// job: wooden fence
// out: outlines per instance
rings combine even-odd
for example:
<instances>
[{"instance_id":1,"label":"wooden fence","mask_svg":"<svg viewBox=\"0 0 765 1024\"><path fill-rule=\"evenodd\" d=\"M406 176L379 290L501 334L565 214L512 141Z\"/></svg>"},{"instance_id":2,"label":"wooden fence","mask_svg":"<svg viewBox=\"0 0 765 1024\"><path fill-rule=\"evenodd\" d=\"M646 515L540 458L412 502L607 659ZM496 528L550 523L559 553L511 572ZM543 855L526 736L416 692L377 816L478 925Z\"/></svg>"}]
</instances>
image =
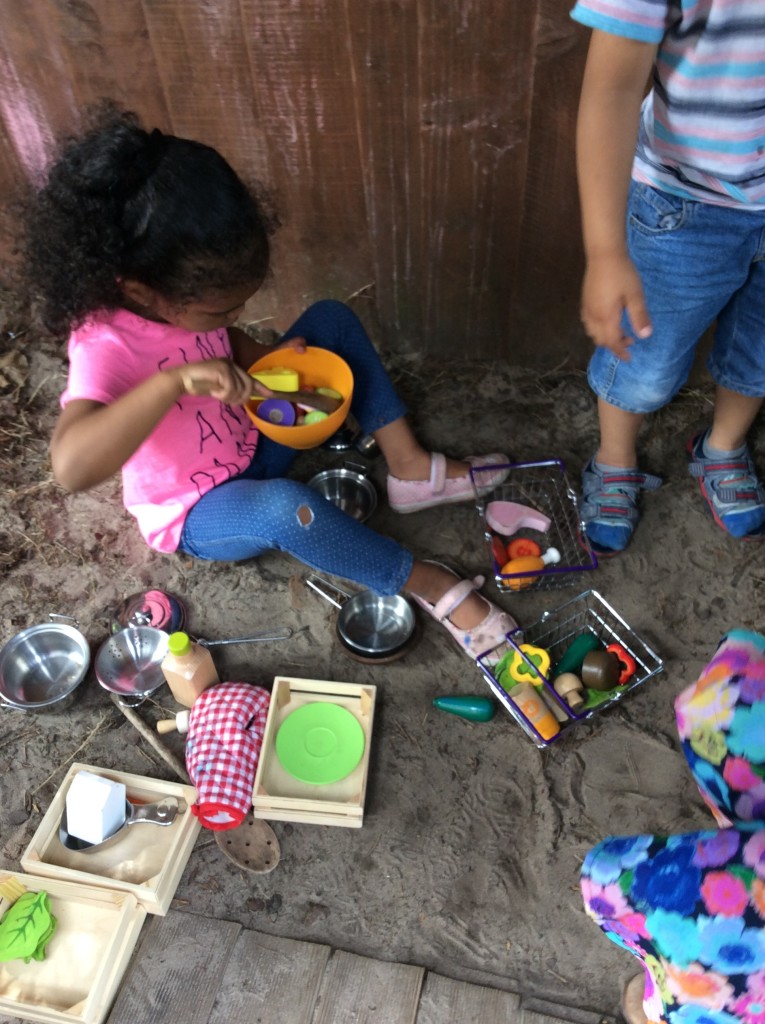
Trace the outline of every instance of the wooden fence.
<instances>
[{"instance_id":1,"label":"wooden fence","mask_svg":"<svg viewBox=\"0 0 765 1024\"><path fill-rule=\"evenodd\" d=\"M569 19L570 0L1 0L0 19L0 188L5 195L22 177L39 175L58 133L76 128L82 108L102 95L114 98L140 114L147 125L214 144L245 175L255 175L275 190L284 225L277 239L273 281L253 302L249 314L281 330L313 298L358 296L384 346L549 368L567 357L580 366L587 350L578 319L581 249L574 171L574 123L587 34Z\"/></svg>"}]
</instances>

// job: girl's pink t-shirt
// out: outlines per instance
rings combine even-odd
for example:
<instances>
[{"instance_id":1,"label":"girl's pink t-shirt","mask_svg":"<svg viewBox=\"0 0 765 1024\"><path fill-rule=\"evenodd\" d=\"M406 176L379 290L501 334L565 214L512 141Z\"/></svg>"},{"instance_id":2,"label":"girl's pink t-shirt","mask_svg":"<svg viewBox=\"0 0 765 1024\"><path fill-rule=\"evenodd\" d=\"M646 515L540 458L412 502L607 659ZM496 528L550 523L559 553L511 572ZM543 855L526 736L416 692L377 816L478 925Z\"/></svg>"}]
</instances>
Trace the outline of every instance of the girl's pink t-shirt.
<instances>
[{"instance_id":1,"label":"girl's pink t-shirt","mask_svg":"<svg viewBox=\"0 0 765 1024\"><path fill-rule=\"evenodd\" d=\"M206 492L240 474L250 463L256 451L258 432L243 408L226 405L208 396L184 396L174 404L147 439L122 467L123 501L128 511L136 518L142 534L151 548L168 553L177 549L187 512ZM68 351L70 364L67 386L61 397L62 407L75 398L109 404L158 371L180 365L221 357L233 357L227 330L223 329L208 333L198 333L144 319L126 310L96 314L70 336Z\"/></svg>"}]
</instances>

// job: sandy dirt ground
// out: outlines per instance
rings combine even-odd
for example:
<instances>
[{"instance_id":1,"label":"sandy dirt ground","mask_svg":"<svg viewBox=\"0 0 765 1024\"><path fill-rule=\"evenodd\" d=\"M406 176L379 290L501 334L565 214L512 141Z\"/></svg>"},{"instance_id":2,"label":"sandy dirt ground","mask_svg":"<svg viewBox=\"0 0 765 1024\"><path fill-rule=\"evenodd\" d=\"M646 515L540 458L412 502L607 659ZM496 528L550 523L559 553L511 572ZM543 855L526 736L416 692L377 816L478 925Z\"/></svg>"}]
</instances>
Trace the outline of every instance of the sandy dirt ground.
<instances>
[{"instance_id":1,"label":"sandy dirt ground","mask_svg":"<svg viewBox=\"0 0 765 1024\"><path fill-rule=\"evenodd\" d=\"M201 834L179 886L174 907L191 914L214 915L275 935L320 942L369 956L417 964L444 974L603 1013L617 1012L620 982L635 972L632 960L603 937L582 911L577 870L588 848L607 834L641 831L680 832L710 823L686 768L674 729L673 698L698 675L726 628L760 626L765 572L761 547L733 542L714 525L686 468L685 439L709 415L711 391L704 383L649 420L642 439L644 467L665 477L664 488L646 497L644 521L630 551L560 590L500 593L490 575L484 591L513 613L523 627L588 587L594 587L665 661L665 670L600 716L572 728L546 751L537 749L503 708L486 724L436 711L431 700L441 694L489 694L484 678L435 622L421 618L421 636L406 658L389 665L364 665L350 659L335 641L332 608L304 586L301 565L279 553L250 564L204 564L149 552L121 506L116 480L80 496L64 494L52 481L46 446L66 372L61 347L37 338L20 323L7 321L0 356L0 565L0 641L59 612L74 615L95 650L107 637L110 612L128 595L150 587L167 589L187 602L192 633L221 639L284 624L300 632L287 642L216 649L220 678L270 686L275 674L376 685L378 700L365 819L361 829L273 822L281 847L281 862L271 875L252 875L225 859L209 832ZM582 371L563 368L540 377L510 364L442 366L399 355L385 357L401 391L411 404L415 429L430 447L456 455L502 450L514 459L561 458L575 483L597 440L594 402ZM91 671L69 707L40 714L0 709L0 867L16 867L72 760L172 780L172 770L112 704ZM389 511L383 496L384 464L368 464L382 497L370 525L408 545L421 556L440 559L471 573L490 570L479 514L471 504L400 516ZM300 455L293 474L301 480L347 456L321 449ZM179 710L165 687L139 710L148 723ZM765 434L755 430L755 458L765 465ZM184 741L175 733L167 745L182 758Z\"/></svg>"}]
</instances>

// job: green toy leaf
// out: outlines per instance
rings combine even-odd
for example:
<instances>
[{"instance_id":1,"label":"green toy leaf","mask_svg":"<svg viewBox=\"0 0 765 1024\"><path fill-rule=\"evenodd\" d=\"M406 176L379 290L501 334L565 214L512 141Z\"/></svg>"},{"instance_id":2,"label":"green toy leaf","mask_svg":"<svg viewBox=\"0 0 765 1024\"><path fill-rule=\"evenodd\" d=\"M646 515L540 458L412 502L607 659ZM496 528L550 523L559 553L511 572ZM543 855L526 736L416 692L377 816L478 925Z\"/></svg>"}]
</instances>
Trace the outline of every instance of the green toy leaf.
<instances>
[{"instance_id":1,"label":"green toy leaf","mask_svg":"<svg viewBox=\"0 0 765 1024\"><path fill-rule=\"evenodd\" d=\"M17 899L0 920L0 963L21 958L26 960L33 956L43 938L47 941L50 936L52 916L50 912L50 901L47 893L42 891L38 893L27 892Z\"/></svg>"}]
</instances>

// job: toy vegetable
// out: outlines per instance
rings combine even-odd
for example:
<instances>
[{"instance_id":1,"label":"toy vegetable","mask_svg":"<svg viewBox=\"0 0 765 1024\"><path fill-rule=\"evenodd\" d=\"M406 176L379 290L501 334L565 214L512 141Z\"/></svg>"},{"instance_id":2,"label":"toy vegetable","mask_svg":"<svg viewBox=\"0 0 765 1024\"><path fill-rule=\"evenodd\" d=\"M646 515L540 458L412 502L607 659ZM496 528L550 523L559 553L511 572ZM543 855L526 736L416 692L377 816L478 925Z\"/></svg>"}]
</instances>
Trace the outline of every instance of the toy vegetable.
<instances>
[{"instance_id":1,"label":"toy vegetable","mask_svg":"<svg viewBox=\"0 0 765 1024\"><path fill-rule=\"evenodd\" d=\"M553 685L556 692L568 705L575 712L585 704L584 691L583 682L573 672L564 672L555 679Z\"/></svg>"},{"instance_id":2,"label":"toy vegetable","mask_svg":"<svg viewBox=\"0 0 765 1024\"><path fill-rule=\"evenodd\" d=\"M15 959L22 959L28 964L32 958L39 961L44 959L46 946L55 931L57 920L50 911L50 897L46 891L35 892L27 891L20 896L5 913L0 921L0 962L5 962Z\"/></svg>"},{"instance_id":3,"label":"toy vegetable","mask_svg":"<svg viewBox=\"0 0 765 1024\"><path fill-rule=\"evenodd\" d=\"M530 682L535 685L541 684L549 671L550 665L550 654L542 648L529 644L521 644L510 660L507 670L511 678L516 682Z\"/></svg>"}]
</instances>

